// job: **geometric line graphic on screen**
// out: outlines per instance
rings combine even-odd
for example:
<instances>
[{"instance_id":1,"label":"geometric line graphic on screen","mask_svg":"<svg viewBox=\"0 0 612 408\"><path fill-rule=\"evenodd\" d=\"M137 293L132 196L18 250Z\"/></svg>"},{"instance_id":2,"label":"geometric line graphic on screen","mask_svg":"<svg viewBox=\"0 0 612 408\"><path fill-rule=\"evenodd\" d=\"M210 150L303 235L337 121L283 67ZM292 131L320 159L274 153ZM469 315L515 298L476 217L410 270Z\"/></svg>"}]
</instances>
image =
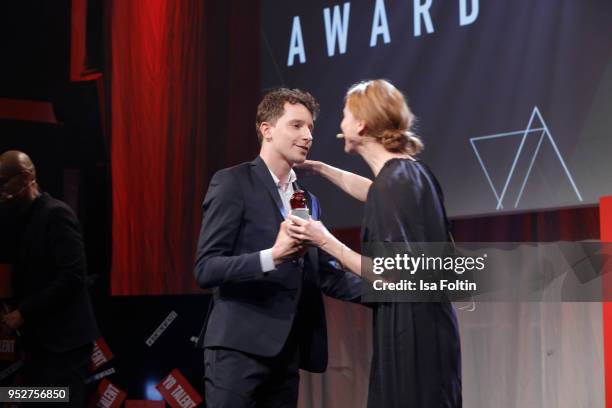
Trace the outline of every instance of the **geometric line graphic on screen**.
<instances>
[{"instance_id":1,"label":"geometric line graphic on screen","mask_svg":"<svg viewBox=\"0 0 612 408\"><path fill-rule=\"evenodd\" d=\"M504 208L504 201L512 200L506 197L510 183L517 171L517 164L522 154L525 154L524 147L528 139L539 138L537 145L533 153L532 157L528 158L529 165L525 174L521 182L520 188L514 200L514 207L516 209L522 197L526 185L541 148L544 143L549 143L571 186L579 201L583 201L582 197L566 164L537 106L535 106L525 129L516 131L488 135L470 138L469 140L478 161L481 167L489 185L497 201L496 211ZM492 179L490 172L485 165L478 147L479 142L487 141L492 142L501 141L510 138L515 138L521 137L520 143L514 157L508 174L502 180L503 186L496 187ZM541 126L535 127L536 119L540 122Z\"/></svg>"}]
</instances>

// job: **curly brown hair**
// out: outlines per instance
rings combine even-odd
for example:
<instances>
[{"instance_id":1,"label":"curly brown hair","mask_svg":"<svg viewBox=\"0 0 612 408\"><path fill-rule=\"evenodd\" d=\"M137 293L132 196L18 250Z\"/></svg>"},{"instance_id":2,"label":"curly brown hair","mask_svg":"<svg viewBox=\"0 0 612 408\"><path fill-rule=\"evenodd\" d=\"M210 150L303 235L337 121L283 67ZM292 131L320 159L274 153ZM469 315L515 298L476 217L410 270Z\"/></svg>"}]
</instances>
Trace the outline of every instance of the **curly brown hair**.
<instances>
[{"instance_id":1,"label":"curly brown hair","mask_svg":"<svg viewBox=\"0 0 612 408\"><path fill-rule=\"evenodd\" d=\"M263 137L260 130L260 126L264 122L275 124L278 119L284 114L284 103L297 104L301 104L309 110L315 121L319 113L319 105L313 96L309 93L298 89L278 88L265 94L258 106L255 125L258 138L261 144Z\"/></svg>"}]
</instances>

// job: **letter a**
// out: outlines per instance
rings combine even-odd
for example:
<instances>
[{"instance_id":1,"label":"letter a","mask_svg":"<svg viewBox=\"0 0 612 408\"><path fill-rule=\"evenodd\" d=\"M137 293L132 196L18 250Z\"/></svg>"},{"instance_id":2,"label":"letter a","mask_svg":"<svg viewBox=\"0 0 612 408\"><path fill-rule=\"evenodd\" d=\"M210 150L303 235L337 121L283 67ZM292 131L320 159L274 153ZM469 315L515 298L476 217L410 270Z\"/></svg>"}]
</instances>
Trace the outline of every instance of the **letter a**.
<instances>
[{"instance_id":1,"label":"letter a","mask_svg":"<svg viewBox=\"0 0 612 408\"><path fill-rule=\"evenodd\" d=\"M378 36L382 34L384 43L386 44L390 42L390 36L388 24L384 2L384 0L376 0L374 12L370 42L370 47L375 47L377 42Z\"/></svg>"},{"instance_id":2,"label":"letter a","mask_svg":"<svg viewBox=\"0 0 612 408\"><path fill-rule=\"evenodd\" d=\"M303 64L306 60L304 45L302 34L301 25L299 16L294 16L293 20L291 36L288 55L287 66L291 67L294 63L295 55L299 56L299 62Z\"/></svg>"}]
</instances>

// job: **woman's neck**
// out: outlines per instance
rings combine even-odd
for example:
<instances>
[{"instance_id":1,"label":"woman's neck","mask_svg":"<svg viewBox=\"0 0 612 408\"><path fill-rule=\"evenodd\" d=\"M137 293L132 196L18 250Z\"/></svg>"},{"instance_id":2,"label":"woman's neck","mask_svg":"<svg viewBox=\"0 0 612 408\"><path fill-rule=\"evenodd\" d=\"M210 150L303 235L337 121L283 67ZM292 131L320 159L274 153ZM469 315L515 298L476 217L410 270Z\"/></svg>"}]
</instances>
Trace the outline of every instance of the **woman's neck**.
<instances>
[{"instance_id":1,"label":"woman's neck","mask_svg":"<svg viewBox=\"0 0 612 408\"><path fill-rule=\"evenodd\" d=\"M405 153L394 153L387 150L379 143L375 141L367 141L357 148L357 151L366 162L371 169L375 177L376 177L387 161L396 158L409 159L414 160L411 156Z\"/></svg>"}]
</instances>

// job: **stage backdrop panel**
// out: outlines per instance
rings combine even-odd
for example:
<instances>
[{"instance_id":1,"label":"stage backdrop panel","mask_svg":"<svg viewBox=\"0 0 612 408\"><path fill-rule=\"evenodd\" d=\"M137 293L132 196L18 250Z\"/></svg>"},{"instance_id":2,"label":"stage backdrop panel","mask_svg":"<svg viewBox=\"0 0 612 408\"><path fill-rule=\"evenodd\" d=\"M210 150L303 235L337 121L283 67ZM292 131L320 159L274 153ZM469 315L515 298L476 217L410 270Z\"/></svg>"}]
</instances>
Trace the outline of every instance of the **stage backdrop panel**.
<instances>
[{"instance_id":1,"label":"stage backdrop panel","mask_svg":"<svg viewBox=\"0 0 612 408\"><path fill-rule=\"evenodd\" d=\"M350 85L364 79L387 78L405 93L418 120L415 131L425 141L426 149L422 157L433 169L444 189L449 215L453 217L589 205L595 204L601 196L612 192L612 140L610 136L612 103L612 3L603 1L510 1L450 0L292 1L266 0L262 2L261 90L282 86L303 88L313 93L321 101L322 113L316 125L314 146L310 157L368 176L370 172L361 160L343 153L343 143L335 138L341 119L344 95ZM329 225L337 227L360 225L361 206L321 179L312 179L307 183L321 198Z\"/></svg>"}]
</instances>

